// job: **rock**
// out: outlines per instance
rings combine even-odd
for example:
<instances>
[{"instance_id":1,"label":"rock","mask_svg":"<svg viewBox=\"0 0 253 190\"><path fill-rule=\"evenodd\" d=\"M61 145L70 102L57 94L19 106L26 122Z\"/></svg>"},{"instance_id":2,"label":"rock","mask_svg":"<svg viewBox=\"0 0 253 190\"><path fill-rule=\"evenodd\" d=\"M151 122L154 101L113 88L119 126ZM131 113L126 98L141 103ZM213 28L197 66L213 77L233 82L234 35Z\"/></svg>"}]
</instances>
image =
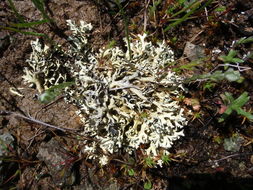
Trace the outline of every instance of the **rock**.
<instances>
[{"instance_id":1,"label":"rock","mask_svg":"<svg viewBox=\"0 0 253 190\"><path fill-rule=\"evenodd\" d=\"M0 158L3 158L7 156L8 156L9 150L9 148L14 148L13 145L14 139L12 135L10 133L6 132L1 135L0 136ZM0 184L4 183L3 182L3 178L4 180L5 174L7 172L2 172L4 171L3 167L4 169L4 164L2 164L2 160L0 159Z\"/></svg>"},{"instance_id":2,"label":"rock","mask_svg":"<svg viewBox=\"0 0 253 190\"><path fill-rule=\"evenodd\" d=\"M184 50L184 54L188 59L192 61L197 60L206 56L205 53L205 52L204 48L198 45L193 44L190 42L186 42L186 44Z\"/></svg>"},{"instance_id":3,"label":"rock","mask_svg":"<svg viewBox=\"0 0 253 190\"><path fill-rule=\"evenodd\" d=\"M8 147L12 147L13 149L13 145L12 145L14 141L14 139L11 134L6 132L7 133L2 133L4 134L0 135L0 157L3 157L8 155ZM0 165L2 163L1 159L0 161Z\"/></svg>"},{"instance_id":4,"label":"rock","mask_svg":"<svg viewBox=\"0 0 253 190\"><path fill-rule=\"evenodd\" d=\"M235 134L231 137L229 138L225 138L224 141L224 145L223 143L224 148L226 151L235 152L239 151L244 142L243 136L242 138L239 134L235 133L237 134Z\"/></svg>"},{"instance_id":5,"label":"rock","mask_svg":"<svg viewBox=\"0 0 253 190\"><path fill-rule=\"evenodd\" d=\"M77 158L76 158L69 153L66 149L64 149L63 145L54 139L51 139L50 141L42 145L41 146L37 155L38 159L44 162L47 166L54 182L57 186L68 186L72 185L75 181L75 175L72 171L72 168L74 163Z\"/></svg>"}]
</instances>

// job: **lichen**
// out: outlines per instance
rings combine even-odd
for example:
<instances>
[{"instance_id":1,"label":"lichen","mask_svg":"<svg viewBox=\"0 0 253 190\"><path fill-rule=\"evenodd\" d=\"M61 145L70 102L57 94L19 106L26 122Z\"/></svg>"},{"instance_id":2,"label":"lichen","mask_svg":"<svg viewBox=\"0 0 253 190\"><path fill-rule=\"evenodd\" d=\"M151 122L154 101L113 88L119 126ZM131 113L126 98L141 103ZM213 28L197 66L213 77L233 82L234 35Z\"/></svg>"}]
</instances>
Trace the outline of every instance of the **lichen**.
<instances>
[{"instance_id":1,"label":"lichen","mask_svg":"<svg viewBox=\"0 0 253 190\"><path fill-rule=\"evenodd\" d=\"M25 83L29 83L36 86L37 90L41 93L46 89L50 87L51 86L61 83L67 79L67 74L65 69L64 69L62 61L63 61L63 57L66 56L60 49L60 47L50 48L46 45L43 48L42 45L38 39L36 40L31 42L32 50L32 52L29 59L26 60L29 66L24 69L25 74L23 77Z\"/></svg>"},{"instance_id":2,"label":"lichen","mask_svg":"<svg viewBox=\"0 0 253 190\"><path fill-rule=\"evenodd\" d=\"M101 48L97 54L91 49L88 38L92 26L82 21L79 27L69 20L67 22L73 34L70 39L74 44L65 52L66 56L72 58L64 61L64 65L70 72L71 77L75 79L75 87L66 91L67 95L66 101L76 105L79 109L77 114L81 117L84 127L82 134L96 139L96 143L88 141L82 142L86 144L83 152L87 153L88 158L94 159L98 158L103 165L109 159L104 156L116 153L122 150L131 154L133 150L142 149L144 154L153 158L162 154L169 154L168 149L172 147L173 143L183 135L183 128L187 123L184 113L177 100L180 92L184 90L182 84L183 78L177 75L169 69L169 64L174 61L174 54L170 47L164 42L154 45L150 42L146 42L146 34L142 35L138 35L136 39L132 39L130 46L132 53L132 59L129 58L129 53L122 50L118 47L106 48ZM45 80L50 81L46 74L48 71L39 66L40 61L35 61L36 48L33 48L33 52L29 62L32 70L25 70L27 75L32 75L38 72L44 73ZM51 63L45 61L42 65L46 65L50 68ZM59 72L55 69L55 76ZM47 51L40 48L41 52ZM54 77L54 82L58 80ZM26 75L25 79L29 81ZM100 148L104 155L101 154ZM158 164L162 164L161 160Z\"/></svg>"}]
</instances>

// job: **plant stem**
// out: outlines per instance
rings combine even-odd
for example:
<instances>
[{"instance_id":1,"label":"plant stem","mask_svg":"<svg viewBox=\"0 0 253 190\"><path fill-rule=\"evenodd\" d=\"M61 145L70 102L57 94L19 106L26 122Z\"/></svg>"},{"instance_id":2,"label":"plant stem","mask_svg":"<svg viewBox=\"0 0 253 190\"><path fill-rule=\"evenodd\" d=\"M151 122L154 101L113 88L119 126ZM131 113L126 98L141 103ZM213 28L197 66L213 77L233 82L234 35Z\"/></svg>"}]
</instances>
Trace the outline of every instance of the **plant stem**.
<instances>
[{"instance_id":1,"label":"plant stem","mask_svg":"<svg viewBox=\"0 0 253 190\"><path fill-rule=\"evenodd\" d=\"M52 125L38 120L33 118L30 116L25 116L14 112L4 111L0 111L0 115L13 115L13 116L21 118L37 124L38 124L48 127L59 130L65 132L67 131L65 130L77 131L79 130L68 128L61 128L57 126Z\"/></svg>"},{"instance_id":2,"label":"plant stem","mask_svg":"<svg viewBox=\"0 0 253 190\"><path fill-rule=\"evenodd\" d=\"M131 61L132 57L132 54L130 44L129 30L128 25L128 20L126 16L122 6L120 2L120 0L115 0L115 2L119 8L120 9L120 13L123 18L125 30L125 33L127 41L127 46L129 53L129 58Z\"/></svg>"}]
</instances>

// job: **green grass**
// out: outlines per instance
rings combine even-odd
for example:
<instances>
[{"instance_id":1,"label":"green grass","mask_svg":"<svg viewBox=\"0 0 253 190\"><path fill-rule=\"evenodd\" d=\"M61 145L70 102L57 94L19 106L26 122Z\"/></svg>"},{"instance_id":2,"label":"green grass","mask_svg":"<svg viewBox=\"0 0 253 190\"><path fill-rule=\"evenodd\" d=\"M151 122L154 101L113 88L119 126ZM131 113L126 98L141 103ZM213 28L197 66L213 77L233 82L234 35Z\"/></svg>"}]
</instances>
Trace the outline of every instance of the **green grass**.
<instances>
[{"instance_id":1,"label":"green grass","mask_svg":"<svg viewBox=\"0 0 253 190\"><path fill-rule=\"evenodd\" d=\"M47 23L54 23L53 19L50 18L47 14L45 8L44 1L42 0L31 0L34 5L40 12L43 18L42 20L27 22L26 23L25 17L20 14L14 4L12 0L8 0L9 5L13 12L19 22L18 23L14 23L10 22L7 26L0 26L1 29L15 32L27 35L31 35L35 36L42 37L46 38L51 44L52 42L52 41L48 36L47 34L35 32L35 28L32 27L36 27L35 26Z\"/></svg>"},{"instance_id":2,"label":"green grass","mask_svg":"<svg viewBox=\"0 0 253 190\"><path fill-rule=\"evenodd\" d=\"M205 1L203 0L196 0L191 3L174 14L170 17L170 19L174 18L183 13L186 12L186 14L180 18L177 19L166 27L164 30L164 32L166 32L177 26L183 22L189 19L192 14L196 13L201 11L211 3L212 3L213 0L209 0L205 3L202 6L201 4Z\"/></svg>"},{"instance_id":3,"label":"green grass","mask_svg":"<svg viewBox=\"0 0 253 190\"><path fill-rule=\"evenodd\" d=\"M129 24L128 19L122 6L120 2L120 0L115 0L115 2L117 5L120 11L120 13L123 18L125 31L125 35L127 40L127 46L129 53L129 58L131 61L132 56L132 52L130 46L130 41L129 30L129 26L128 28Z\"/></svg>"}]
</instances>

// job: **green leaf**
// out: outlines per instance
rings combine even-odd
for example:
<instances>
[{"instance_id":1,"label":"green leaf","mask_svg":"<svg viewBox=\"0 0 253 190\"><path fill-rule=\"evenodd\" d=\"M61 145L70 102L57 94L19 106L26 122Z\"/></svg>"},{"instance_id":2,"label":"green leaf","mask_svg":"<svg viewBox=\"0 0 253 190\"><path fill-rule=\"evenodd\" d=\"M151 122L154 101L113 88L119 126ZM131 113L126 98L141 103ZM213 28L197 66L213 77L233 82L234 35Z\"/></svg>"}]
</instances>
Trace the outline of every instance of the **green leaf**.
<instances>
[{"instance_id":1,"label":"green leaf","mask_svg":"<svg viewBox=\"0 0 253 190\"><path fill-rule=\"evenodd\" d=\"M236 42L236 45L248 43L252 43L253 41L253 37L252 36L247 38L245 37L244 37L240 39Z\"/></svg>"},{"instance_id":2,"label":"green leaf","mask_svg":"<svg viewBox=\"0 0 253 190\"><path fill-rule=\"evenodd\" d=\"M206 82L203 86L203 90L209 90L211 93L216 84L213 82Z\"/></svg>"},{"instance_id":3,"label":"green leaf","mask_svg":"<svg viewBox=\"0 0 253 190\"><path fill-rule=\"evenodd\" d=\"M25 22L24 18L22 18L24 17L20 15L17 10L12 0L8 0L10 6L13 11L18 19L19 19L20 22Z\"/></svg>"},{"instance_id":4,"label":"green leaf","mask_svg":"<svg viewBox=\"0 0 253 190\"><path fill-rule=\"evenodd\" d=\"M164 30L164 32L166 32L170 30L172 28L180 24L186 20L187 20L189 16L195 12L199 7L201 3L201 1L195 1L191 4L190 4L186 10L190 8L190 11L186 13L183 17L168 25ZM179 14L181 13L178 13L182 11L180 11L175 14L170 17L174 17L178 15Z\"/></svg>"},{"instance_id":5,"label":"green leaf","mask_svg":"<svg viewBox=\"0 0 253 190\"><path fill-rule=\"evenodd\" d=\"M162 155L161 160L166 164L170 164L168 163L172 160L171 159L168 155Z\"/></svg>"},{"instance_id":6,"label":"green leaf","mask_svg":"<svg viewBox=\"0 0 253 190\"><path fill-rule=\"evenodd\" d=\"M243 106L249 101L250 97L249 97L247 92L242 93L238 98L234 100L234 99L230 93L226 92L225 95L222 96L224 102L228 102L229 103L226 110L222 115L220 119L217 121L222 122L234 111L238 112L236 113L238 114L246 117L247 119L252 120L253 120L253 115L248 112L245 112L241 107Z\"/></svg>"},{"instance_id":7,"label":"green leaf","mask_svg":"<svg viewBox=\"0 0 253 190\"><path fill-rule=\"evenodd\" d=\"M130 176L134 176L135 175L135 171L132 169L128 169L128 175Z\"/></svg>"},{"instance_id":8,"label":"green leaf","mask_svg":"<svg viewBox=\"0 0 253 190\"><path fill-rule=\"evenodd\" d=\"M231 82L243 82L241 81L245 78L241 77L241 76L239 71L235 71L231 68L230 68L224 72L218 70L211 74L211 73L200 75L196 75L190 78L186 79L186 83L187 82L193 81L199 79L210 80L216 82L218 82L226 79L227 80Z\"/></svg>"},{"instance_id":9,"label":"green leaf","mask_svg":"<svg viewBox=\"0 0 253 190\"><path fill-rule=\"evenodd\" d=\"M61 90L74 84L76 83L72 81L73 82L64 82L60 84L56 85L53 86L47 89L47 91L56 92L54 91Z\"/></svg>"},{"instance_id":10,"label":"green leaf","mask_svg":"<svg viewBox=\"0 0 253 190\"><path fill-rule=\"evenodd\" d=\"M150 190L152 188L152 184L151 181L148 181L144 183L144 189L146 190Z\"/></svg>"},{"instance_id":11,"label":"green leaf","mask_svg":"<svg viewBox=\"0 0 253 190\"><path fill-rule=\"evenodd\" d=\"M231 93L227 92L225 92L224 96L222 96L223 101L226 102L227 105L232 103L234 100L234 99Z\"/></svg>"},{"instance_id":12,"label":"green leaf","mask_svg":"<svg viewBox=\"0 0 253 190\"><path fill-rule=\"evenodd\" d=\"M251 113L247 112L240 108L238 110L237 108L237 113L240 115L244 116L250 120L253 121L253 115Z\"/></svg>"},{"instance_id":13,"label":"green leaf","mask_svg":"<svg viewBox=\"0 0 253 190\"><path fill-rule=\"evenodd\" d=\"M41 13L44 19L49 20L47 21L53 22L53 21L47 14L45 8L44 1L42 0L31 0L34 5Z\"/></svg>"},{"instance_id":14,"label":"green leaf","mask_svg":"<svg viewBox=\"0 0 253 190\"><path fill-rule=\"evenodd\" d=\"M226 10L226 7L224 6L220 6L218 7L213 11L218 12L222 12Z\"/></svg>"},{"instance_id":15,"label":"green leaf","mask_svg":"<svg viewBox=\"0 0 253 190\"><path fill-rule=\"evenodd\" d=\"M150 157L146 157L145 160L145 164L149 167L151 168L155 166L155 164L154 160Z\"/></svg>"},{"instance_id":16,"label":"green leaf","mask_svg":"<svg viewBox=\"0 0 253 190\"><path fill-rule=\"evenodd\" d=\"M58 94L51 92L46 90L46 91L39 96L39 101L44 104L46 104L52 102L58 95Z\"/></svg>"},{"instance_id":17,"label":"green leaf","mask_svg":"<svg viewBox=\"0 0 253 190\"><path fill-rule=\"evenodd\" d=\"M43 37L47 37L47 35L46 34L33 32L28 31L24 31L11 27L6 27L0 26L0 28L5 29L3 30L8 30L24 34L29 35L38 36Z\"/></svg>"},{"instance_id":18,"label":"green leaf","mask_svg":"<svg viewBox=\"0 0 253 190\"><path fill-rule=\"evenodd\" d=\"M36 25L37 25L49 22L49 20L45 19L42 20L33 22L19 23L9 23L10 26L18 28L27 28L28 26L28 28L33 26Z\"/></svg>"},{"instance_id":19,"label":"green leaf","mask_svg":"<svg viewBox=\"0 0 253 190\"><path fill-rule=\"evenodd\" d=\"M62 83L58 85L53 86L48 89L43 93L39 96L39 101L42 103L46 104L52 102L56 97L60 95L62 90L65 88L70 86L74 84L74 82L66 82Z\"/></svg>"},{"instance_id":20,"label":"green leaf","mask_svg":"<svg viewBox=\"0 0 253 190\"><path fill-rule=\"evenodd\" d=\"M228 57L232 57L236 56L237 52L237 51L231 49L229 52L230 53L226 56Z\"/></svg>"},{"instance_id":21,"label":"green leaf","mask_svg":"<svg viewBox=\"0 0 253 190\"><path fill-rule=\"evenodd\" d=\"M220 59L225 63L242 63L245 61L239 58L235 58L235 57L237 53L238 52L234 50L230 50L227 56L225 55L219 57L219 59Z\"/></svg>"},{"instance_id":22,"label":"green leaf","mask_svg":"<svg viewBox=\"0 0 253 190\"><path fill-rule=\"evenodd\" d=\"M193 70L194 68L195 67L201 64L201 60L196 60L191 62L187 64L184 64L184 65L171 69L175 72L179 72L183 70Z\"/></svg>"},{"instance_id":23,"label":"green leaf","mask_svg":"<svg viewBox=\"0 0 253 190\"><path fill-rule=\"evenodd\" d=\"M240 77L240 72L239 71L235 71L231 68L229 68L224 74L226 79L231 82L240 80L241 76Z\"/></svg>"},{"instance_id":24,"label":"green leaf","mask_svg":"<svg viewBox=\"0 0 253 190\"><path fill-rule=\"evenodd\" d=\"M231 107L234 109L240 108L241 107L245 104L247 103L250 98L251 97L249 97L247 92L245 92L239 96L235 101L234 99L234 103L233 101Z\"/></svg>"},{"instance_id":25,"label":"green leaf","mask_svg":"<svg viewBox=\"0 0 253 190\"><path fill-rule=\"evenodd\" d=\"M194 0L196 1L193 1L186 7L182 9L170 17L171 18L172 18L179 15L184 12L188 10L188 12L182 17L173 22L167 26L164 30L164 32L166 32L170 30L171 28L175 27L185 21L188 20L191 15L202 10L210 4L213 0L207 0L204 4L203 1ZM203 3L203 5L201 4Z\"/></svg>"}]
</instances>

